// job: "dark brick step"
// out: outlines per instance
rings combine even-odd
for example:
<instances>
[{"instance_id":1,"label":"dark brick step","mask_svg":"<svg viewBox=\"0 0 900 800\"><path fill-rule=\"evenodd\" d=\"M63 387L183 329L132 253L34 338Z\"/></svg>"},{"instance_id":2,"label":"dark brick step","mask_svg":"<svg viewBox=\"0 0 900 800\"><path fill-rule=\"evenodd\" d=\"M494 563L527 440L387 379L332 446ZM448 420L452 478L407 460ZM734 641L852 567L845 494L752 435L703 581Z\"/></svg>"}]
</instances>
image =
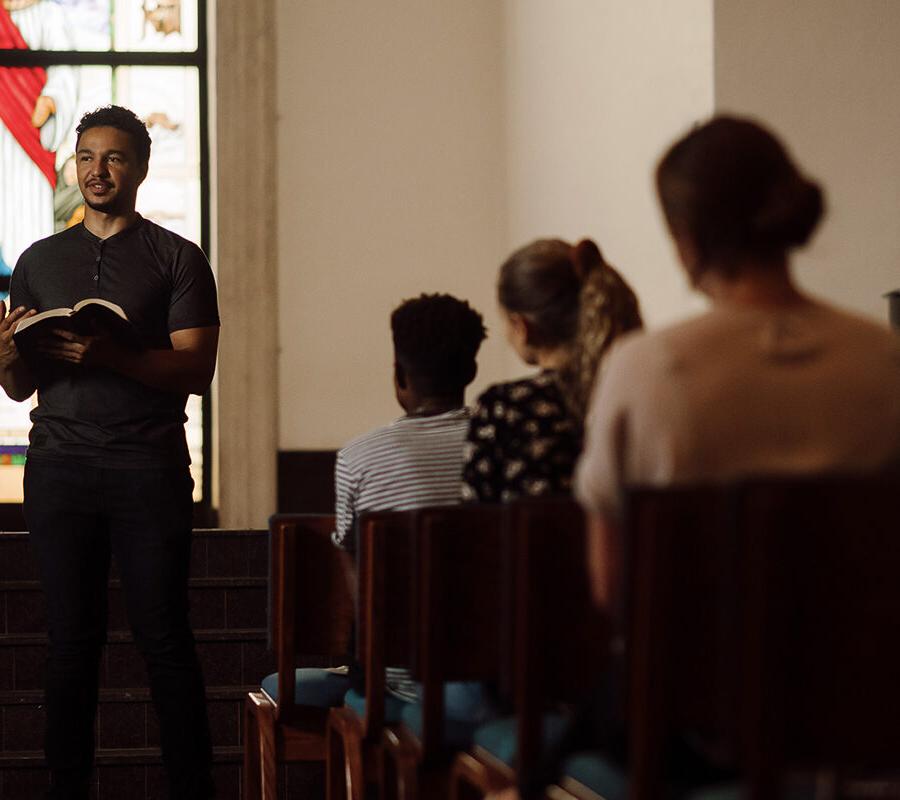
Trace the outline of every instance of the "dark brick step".
<instances>
[{"instance_id":1,"label":"dark brick step","mask_svg":"<svg viewBox=\"0 0 900 800\"><path fill-rule=\"evenodd\" d=\"M193 532L191 576L200 578L209 577L237 578L242 577L266 577L268 573L268 532L264 530L238 530L198 529ZM0 580L37 580L38 574L28 543L28 532L0 532ZM110 569L113 576L117 574L115 558Z\"/></svg>"},{"instance_id":2,"label":"dark brick step","mask_svg":"<svg viewBox=\"0 0 900 800\"><path fill-rule=\"evenodd\" d=\"M164 773L161 765L157 763L135 764L110 763L101 766L96 770L90 800L166 800ZM0 760L0 797L4 800L37 800L43 797L48 787L48 776L42 761L28 761L28 766L19 768L6 768ZM281 768L279 800L295 800L302 797L320 797L324 795L324 772L321 764L292 764ZM230 754L219 753L213 767L217 800L240 800L241 762L232 760Z\"/></svg>"},{"instance_id":3,"label":"dark brick step","mask_svg":"<svg viewBox=\"0 0 900 800\"><path fill-rule=\"evenodd\" d=\"M245 576L247 577L193 577L189 579L189 589L201 589L259 587L265 587L267 583L267 577ZM0 591L41 591L40 582L36 579L26 579L10 580L0 579ZM120 578L111 578L108 585L110 589L120 590L122 586Z\"/></svg>"},{"instance_id":4,"label":"dark brick step","mask_svg":"<svg viewBox=\"0 0 900 800\"><path fill-rule=\"evenodd\" d=\"M140 688L108 689L101 689L99 693L99 703L142 703L151 701L150 689L142 687ZM0 691L0 707L36 704L40 704L44 698L41 689L13 691ZM257 691L259 686L251 684L247 686L206 686L206 697L211 700L224 700L243 699L248 691Z\"/></svg>"},{"instance_id":5,"label":"dark brick step","mask_svg":"<svg viewBox=\"0 0 900 800\"><path fill-rule=\"evenodd\" d=\"M160 742L157 718L147 690L121 690L121 692L101 692L95 728L95 745L101 749L109 749L158 747ZM42 747L45 716L42 694L39 690L25 693L5 693L0 698L0 703L7 699L12 701L0 706L0 755L26 750L38 750ZM223 747L240 747L243 740L243 719L242 710L247 691L258 689L258 682L255 686L215 688L207 689L207 704L213 745Z\"/></svg>"},{"instance_id":6,"label":"dark brick step","mask_svg":"<svg viewBox=\"0 0 900 800\"><path fill-rule=\"evenodd\" d=\"M274 671L273 655L267 650L266 632L258 629L220 631L196 631L197 648L207 686L241 686L257 684L262 677ZM46 655L46 637L38 634L0 636L0 690L9 691L40 689ZM128 634L112 634L101 659L100 672L100 686L109 689L125 689L145 686L147 682L145 666Z\"/></svg>"},{"instance_id":7,"label":"dark brick step","mask_svg":"<svg viewBox=\"0 0 900 800\"><path fill-rule=\"evenodd\" d=\"M192 579L190 589L191 623L196 629L230 629L265 628L267 619L267 582L265 578L246 577L242 578L214 578ZM0 634L39 633L46 630L44 597L39 585L29 581L18 580L0 582ZM110 583L108 598L108 627L111 632L128 631L128 624L124 597L119 580Z\"/></svg>"},{"instance_id":8,"label":"dark brick step","mask_svg":"<svg viewBox=\"0 0 900 800\"><path fill-rule=\"evenodd\" d=\"M97 767L91 793L91 800L163 800L166 794L164 775L158 751L151 748L134 748L126 750L101 750L97 752ZM0 796L5 800L36 800L43 797L48 787L48 773L44 767L43 754L34 750L11 754L0 754ZM241 747L216 747L214 751L213 775L217 789L216 800L240 800L240 766L242 758Z\"/></svg>"},{"instance_id":9,"label":"dark brick step","mask_svg":"<svg viewBox=\"0 0 900 800\"><path fill-rule=\"evenodd\" d=\"M95 763L97 767L131 765L162 765L159 748L146 747L137 748L100 749L96 751ZM0 769L29 769L44 768L44 753L39 750L26 750L28 751L9 752L0 754ZM213 749L213 763L241 763L244 750L239 746L218 746Z\"/></svg>"}]
</instances>

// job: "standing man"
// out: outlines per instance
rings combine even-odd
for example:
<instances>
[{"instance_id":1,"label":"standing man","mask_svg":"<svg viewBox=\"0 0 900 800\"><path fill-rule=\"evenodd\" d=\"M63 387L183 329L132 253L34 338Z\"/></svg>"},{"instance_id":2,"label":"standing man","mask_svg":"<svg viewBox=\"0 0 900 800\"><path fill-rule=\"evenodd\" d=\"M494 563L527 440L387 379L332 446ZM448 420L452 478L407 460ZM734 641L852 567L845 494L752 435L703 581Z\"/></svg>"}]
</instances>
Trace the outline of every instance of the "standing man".
<instances>
[{"instance_id":1,"label":"standing man","mask_svg":"<svg viewBox=\"0 0 900 800\"><path fill-rule=\"evenodd\" d=\"M0 384L12 399L22 401L38 390L25 474L25 512L46 595L50 646L46 680L46 754L51 773L51 798L87 798L93 759L99 657L106 637L107 577L111 553L119 566L131 630L148 669L153 703L160 721L162 749L172 800L203 800L212 796L211 749L202 677L189 624L187 587L192 523L192 485L184 427L187 394L203 394L214 374L219 326L215 285L209 264L199 247L147 220L135 212L136 193L148 170L150 139L144 124L129 110L113 105L84 115L77 129L76 155L78 182L86 204L84 222L34 244L22 254L12 278L10 314L0 303ZM100 330L87 337L60 330L42 341L37 357L21 357L11 336L19 319L53 307L68 307L91 296L119 303L139 333L143 347L135 352Z\"/></svg>"}]
</instances>

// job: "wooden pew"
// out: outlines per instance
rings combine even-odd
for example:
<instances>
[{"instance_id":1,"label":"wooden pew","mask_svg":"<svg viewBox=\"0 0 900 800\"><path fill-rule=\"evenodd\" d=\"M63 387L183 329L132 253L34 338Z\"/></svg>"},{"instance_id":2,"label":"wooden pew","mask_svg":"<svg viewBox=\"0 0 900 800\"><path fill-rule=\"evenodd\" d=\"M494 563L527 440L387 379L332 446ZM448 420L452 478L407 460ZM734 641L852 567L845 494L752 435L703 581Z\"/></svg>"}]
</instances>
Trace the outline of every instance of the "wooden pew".
<instances>
[{"instance_id":1,"label":"wooden pew","mask_svg":"<svg viewBox=\"0 0 900 800\"><path fill-rule=\"evenodd\" d=\"M888 792L881 786L882 796L900 796L900 732L900 642L900 481L836 478L805 481L780 481L748 485L742 499L741 527L744 573L744 677L741 694L744 699L742 766L751 798L771 797L779 787L779 779L797 765L830 772L836 781L842 776L893 773L894 783Z\"/></svg>"},{"instance_id":2,"label":"wooden pew","mask_svg":"<svg viewBox=\"0 0 900 800\"><path fill-rule=\"evenodd\" d=\"M277 688L273 696L263 691L250 692L245 702L243 792L244 800L277 800L280 768L287 762L325 760L325 727L328 705L298 705L295 701L295 671L306 657L346 664L353 618L353 606L349 557L332 544L330 537L334 527L334 515L304 515L280 514L270 518L270 629L277 667ZM340 688L337 676L317 674L329 687L329 694L336 694Z\"/></svg>"},{"instance_id":3,"label":"wooden pew","mask_svg":"<svg viewBox=\"0 0 900 800\"><path fill-rule=\"evenodd\" d=\"M701 735L713 757L734 764L748 797L776 797L791 769L824 770L830 775L898 772L900 761L897 721L900 710L900 648L895 641L900 615L900 526L897 514L900 483L871 479L822 478L811 480L757 481L728 491L709 491L705 500L684 490L639 495L632 527L634 553L631 676L630 796L638 800L659 796L668 779L663 766L667 745L679 734Z\"/></svg>"},{"instance_id":4,"label":"wooden pew","mask_svg":"<svg viewBox=\"0 0 900 800\"><path fill-rule=\"evenodd\" d=\"M363 800L367 782L375 782L382 732L386 724L385 693L386 667L409 667L411 660L414 603L412 577L413 540L417 512L370 512L362 515L359 523L358 594L357 657L363 668L365 685L365 710L363 716L347 706L330 709L327 726L327 797L331 800Z\"/></svg>"},{"instance_id":5,"label":"wooden pew","mask_svg":"<svg viewBox=\"0 0 900 800\"><path fill-rule=\"evenodd\" d=\"M451 798L474 797L514 784L521 770L531 768L542 754L546 713L561 703L576 703L597 686L608 666L609 624L595 608L591 598L586 563L585 518L579 506L572 500L520 501L505 507L505 550L512 570L507 603L509 615L505 686L511 690L516 722L509 726L509 747L515 754L511 764L495 750L477 742L471 751L459 754L454 762L451 784ZM502 732L503 721L493 727Z\"/></svg>"},{"instance_id":6,"label":"wooden pew","mask_svg":"<svg viewBox=\"0 0 900 800\"><path fill-rule=\"evenodd\" d=\"M422 686L422 701L413 716L384 732L380 776L381 796L410 800L425 797L445 797L448 763L453 753L445 748L446 718L444 703L444 683L449 681L496 682L501 672L502 645L501 632L502 589L502 507L473 505L419 510L415 543L415 635L413 643L413 673Z\"/></svg>"}]
</instances>

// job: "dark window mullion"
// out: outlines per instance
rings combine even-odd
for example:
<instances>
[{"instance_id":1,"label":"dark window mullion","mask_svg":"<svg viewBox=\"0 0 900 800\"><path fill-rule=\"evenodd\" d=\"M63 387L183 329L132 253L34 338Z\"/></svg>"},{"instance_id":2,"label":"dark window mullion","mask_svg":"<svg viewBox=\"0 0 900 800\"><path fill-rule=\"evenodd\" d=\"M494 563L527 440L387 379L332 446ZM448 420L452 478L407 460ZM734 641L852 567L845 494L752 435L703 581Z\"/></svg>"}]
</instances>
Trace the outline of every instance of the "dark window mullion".
<instances>
[{"instance_id":1,"label":"dark window mullion","mask_svg":"<svg viewBox=\"0 0 900 800\"><path fill-rule=\"evenodd\" d=\"M205 68L206 54L198 50L188 52L132 51L53 51L0 49L0 66L23 67L65 65L134 66L179 66Z\"/></svg>"}]
</instances>

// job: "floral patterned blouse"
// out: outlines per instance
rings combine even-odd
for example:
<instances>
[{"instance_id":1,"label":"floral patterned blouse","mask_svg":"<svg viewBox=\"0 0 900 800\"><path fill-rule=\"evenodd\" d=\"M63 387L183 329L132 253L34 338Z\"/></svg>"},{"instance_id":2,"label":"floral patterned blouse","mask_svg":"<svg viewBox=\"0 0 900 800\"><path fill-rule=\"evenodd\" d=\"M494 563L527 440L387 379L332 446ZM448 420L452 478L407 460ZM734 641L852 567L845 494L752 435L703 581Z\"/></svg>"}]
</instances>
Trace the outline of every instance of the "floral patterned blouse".
<instances>
[{"instance_id":1,"label":"floral patterned blouse","mask_svg":"<svg viewBox=\"0 0 900 800\"><path fill-rule=\"evenodd\" d=\"M536 376L490 387L479 398L470 421L464 455L462 494L464 500L486 502L507 502L517 498L571 493L572 475L582 446L583 426L568 410L554 373L544 370Z\"/></svg>"}]
</instances>

